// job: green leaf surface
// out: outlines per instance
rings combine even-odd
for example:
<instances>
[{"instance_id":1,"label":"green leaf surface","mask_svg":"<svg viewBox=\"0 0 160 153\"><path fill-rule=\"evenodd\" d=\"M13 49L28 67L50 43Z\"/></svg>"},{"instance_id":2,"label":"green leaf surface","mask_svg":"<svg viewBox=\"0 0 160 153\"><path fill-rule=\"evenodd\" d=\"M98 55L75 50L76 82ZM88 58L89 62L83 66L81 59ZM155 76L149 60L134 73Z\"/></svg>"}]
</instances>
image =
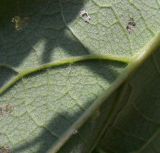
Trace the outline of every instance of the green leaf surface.
<instances>
[{"instance_id":1,"label":"green leaf surface","mask_svg":"<svg viewBox=\"0 0 160 153\"><path fill-rule=\"evenodd\" d=\"M44 153L49 151L56 152L61 148L60 152L73 152L78 153L91 151L102 133L104 126L108 120L112 121L112 113L114 109L119 107L118 103L113 100L106 104L106 98L110 98L110 94L121 85L122 82L154 51L159 47L160 37L158 34L159 29L160 9L160 1L156 0L152 2L140 0L121 0L117 1L109 0L34 0L30 1L20 0L11 1L2 0L0 7L0 109L0 151L5 150L11 150L16 153ZM80 16L82 10L86 10L91 19L89 22L85 22L86 16ZM129 27L131 31L128 30L128 25L132 17L136 26ZM19 16L20 20L12 23L11 21L14 16ZM123 88L119 88L119 94L115 93L114 97L117 98ZM17 26L21 29L17 31ZM28 19L25 24L26 17Z\"/></svg>"},{"instance_id":2,"label":"green leaf surface","mask_svg":"<svg viewBox=\"0 0 160 153\"><path fill-rule=\"evenodd\" d=\"M99 144L99 148L97 149L99 153L139 153L158 153L160 150L160 126L159 121L160 113L159 109L160 92L159 87L160 89L160 81L159 77L160 73L160 69L159 67L160 61L159 57L160 53L159 50L153 55L152 55L138 71L137 73L133 75L131 79L126 83L130 87L130 91L127 95L128 99L127 101L122 95L122 101L126 103L121 111L118 112L113 122L106 129L106 131L102 139Z\"/></svg>"}]
</instances>

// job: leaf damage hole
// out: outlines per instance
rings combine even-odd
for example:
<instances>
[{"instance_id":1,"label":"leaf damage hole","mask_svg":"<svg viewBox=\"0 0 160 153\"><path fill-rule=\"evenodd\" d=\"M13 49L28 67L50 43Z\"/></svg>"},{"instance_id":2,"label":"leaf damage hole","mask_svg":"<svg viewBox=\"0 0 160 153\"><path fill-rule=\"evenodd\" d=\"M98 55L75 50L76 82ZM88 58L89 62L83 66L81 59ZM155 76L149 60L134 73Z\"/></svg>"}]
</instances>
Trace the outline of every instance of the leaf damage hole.
<instances>
[{"instance_id":1,"label":"leaf damage hole","mask_svg":"<svg viewBox=\"0 0 160 153\"><path fill-rule=\"evenodd\" d=\"M130 18L126 27L127 30L129 34L133 32L136 26L136 24L134 20L134 18Z\"/></svg>"}]
</instances>

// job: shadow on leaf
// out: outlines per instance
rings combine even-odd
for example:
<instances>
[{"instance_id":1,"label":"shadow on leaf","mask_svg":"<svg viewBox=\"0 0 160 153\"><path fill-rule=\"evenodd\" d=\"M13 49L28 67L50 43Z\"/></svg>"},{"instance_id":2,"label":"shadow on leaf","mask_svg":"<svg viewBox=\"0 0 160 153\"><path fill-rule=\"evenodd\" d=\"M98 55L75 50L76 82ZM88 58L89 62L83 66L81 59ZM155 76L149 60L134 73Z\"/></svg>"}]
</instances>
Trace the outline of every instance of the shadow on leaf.
<instances>
[{"instance_id":1,"label":"shadow on leaf","mask_svg":"<svg viewBox=\"0 0 160 153\"><path fill-rule=\"evenodd\" d=\"M80 11L83 7L85 0L13 0L2 0L0 7L0 68L3 64L3 69L7 72L8 70L16 72L21 70L38 66L53 61L71 56L87 55L92 53L82 44L81 44L67 26L70 23L78 16ZM12 151L16 153L31 149L37 145L38 145L38 153L43 153L47 152L50 147L59 139L57 137L62 135L65 129L69 128L79 117L83 112L76 113L71 116L67 113L63 113L50 120L48 124L44 127L39 136L29 142L26 142L17 148ZM86 65L86 67L103 78L110 83L114 81L118 74L116 70L115 71L108 66L107 69L108 74L101 68L105 65L99 61L97 65L90 63ZM15 16L19 16L23 19L26 17L30 19L25 27L20 30L16 30L16 23L11 22ZM4 80L4 73L0 73L0 87L6 84L6 82L16 75L6 75ZM66 22L64 22L62 11L61 7L65 7L70 12ZM53 129L60 130L58 136L55 135L52 133ZM111 62L112 66L119 67L126 66ZM92 102L87 102L86 110L91 103ZM68 122L64 122L64 118L68 118ZM110 63L108 62L106 65Z\"/></svg>"},{"instance_id":2,"label":"shadow on leaf","mask_svg":"<svg viewBox=\"0 0 160 153\"><path fill-rule=\"evenodd\" d=\"M12 71L15 67L15 71L20 71L25 69L30 68L57 60L69 57L92 54L74 35L67 26L70 23L78 16L84 4L84 0L47 0L48 1L40 0L17 0L13 1L9 0L2 0L0 7L0 44L0 67L5 65L9 65ZM2 79L1 78L0 82L1 87L7 83L7 81L11 80L13 76L7 75L6 80ZM15 17L19 17L21 18L20 22L12 23L13 17L15 20ZM25 18L29 18L27 25L23 27L23 22L21 23ZM22 25L22 30L16 30L16 29L20 25ZM67 14L65 14L66 20L64 19L63 12L63 8ZM111 73L115 73L115 79L118 74L110 69ZM2 73L0 77L0 78L4 77ZM8 66L6 70L7 72L9 67Z\"/></svg>"}]
</instances>

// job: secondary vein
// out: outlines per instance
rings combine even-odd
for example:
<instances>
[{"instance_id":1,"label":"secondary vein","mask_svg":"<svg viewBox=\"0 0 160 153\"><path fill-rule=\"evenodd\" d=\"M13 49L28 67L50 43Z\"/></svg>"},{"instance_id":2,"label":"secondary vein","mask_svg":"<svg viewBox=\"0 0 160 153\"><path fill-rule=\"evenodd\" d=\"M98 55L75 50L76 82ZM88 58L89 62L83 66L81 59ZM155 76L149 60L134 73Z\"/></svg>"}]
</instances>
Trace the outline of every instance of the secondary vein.
<instances>
[{"instance_id":1,"label":"secondary vein","mask_svg":"<svg viewBox=\"0 0 160 153\"><path fill-rule=\"evenodd\" d=\"M7 84L0 89L0 95L2 94L15 84L23 78L30 75L31 74L39 72L43 70L45 70L51 68L60 67L58 66L68 65L80 62L91 61L104 61L119 62L123 63L128 64L131 62L132 62L132 58L114 56L110 55L82 55L84 56L80 56L72 57L58 61L56 61L51 63L47 63L31 69L27 69L23 71L19 72L19 74L12 80Z\"/></svg>"}]
</instances>

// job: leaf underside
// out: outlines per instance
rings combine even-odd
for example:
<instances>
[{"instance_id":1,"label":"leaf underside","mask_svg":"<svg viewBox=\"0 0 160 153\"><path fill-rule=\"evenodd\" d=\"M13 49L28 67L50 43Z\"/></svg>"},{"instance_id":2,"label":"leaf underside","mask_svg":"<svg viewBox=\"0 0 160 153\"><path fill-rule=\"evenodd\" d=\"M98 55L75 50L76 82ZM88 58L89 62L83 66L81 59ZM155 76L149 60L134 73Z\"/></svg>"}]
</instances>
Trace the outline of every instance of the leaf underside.
<instances>
[{"instance_id":1,"label":"leaf underside","mask_svg":"<svg viewBox=\"0 0 160 153\"><path fill-rule=\"evenodd\" d=\"M111 125L107 127L104 135L98 146L99 153L103 152L104 153L131 153L129 152L138 153L156 153L160 151L159 143L160 141L160 126L159 121L160 113L159 109L160 109L159 105L160 85L159 74L160 76L160 70L159 66L160 62L159 57L160 53L159 50L153 55L152 55L138 71L137 73L133 75L131 79L125 84L130 87L130 92L124 97L122 97L122 101L127 103L124 105L123 109L119 111L116 115ZM126 96L128 99L126 100Z\"/></svg>"},{"instance_id":2,"label":"leaf underside","mask_svg":"<svg viewBox=\"0 0 160 153\"><path fill-rule=\"evenodd\" d=\"M151 2L148 0L119 0L115 1L109 0L37 0L27 1L23 0L7 1L2 0L0 7L0 14L6 14L0 17L0 152L5 149L11 150L16 153L44 153L50 151L55 152L60 149L60 152L72 153L89 152L93 149L105 126L108 122L112 123L114 119L112 112L117 112L124 108L119 104L124 103L121 99L121 96L128 91L128 87L122 92L125 87L121 87L110 97L99 106L94 112L89 114L91 107L104 92L109 93L110 89L115 86L115 82L126 70L128 65L134 63L135 58L144 53L143 47L158 33L160 16L160 0L154 0ZM21 22L27 17L30 21L20 30L16 29L17 24L11 22L12 18L16 16L21 17ZM80 16L81 10L86 10L91 19L89 23L85 22L85 18ZM129 32L127 28L130 18L133 18L136 25ZM77 122L88 113L91 118ZM71 135L66 136L70 129L73 136L69 141L68 139ZM77 130L73 128L75 124L79 126ZM140 89L140 87L135 89L137 93ZM122 120L131 120L128 118ZM63 145L67 140L67 144ZM120 136L119 141L122 141Z\"/></svg>"}]
</instances>

